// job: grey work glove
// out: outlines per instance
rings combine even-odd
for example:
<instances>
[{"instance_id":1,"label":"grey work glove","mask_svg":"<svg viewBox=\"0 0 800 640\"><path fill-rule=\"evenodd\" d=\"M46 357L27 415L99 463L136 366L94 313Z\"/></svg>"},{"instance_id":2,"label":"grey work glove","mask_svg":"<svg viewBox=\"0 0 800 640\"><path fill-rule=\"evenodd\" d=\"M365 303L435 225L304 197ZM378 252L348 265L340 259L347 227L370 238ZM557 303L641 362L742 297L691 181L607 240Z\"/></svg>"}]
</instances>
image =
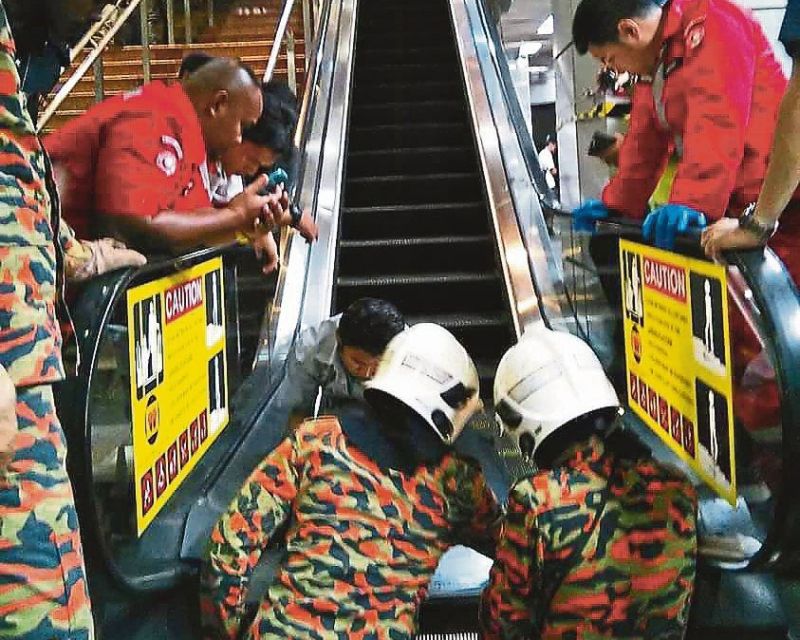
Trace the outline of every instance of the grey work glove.
<instances>
[{"instance_id":1,"label":"grey work glove","mask_svg":"<svg viewBox=\"0 0 800 640\"><path fill-rule=\"evenodd\" d=\"M81 282L114 270L126 267L135 267L144 265L147 261L144 255L127 247L124 243L110 238L104 238L94 241L80 240L81 250L80 255L67 255L66 264L67 279L76 282Z\"/></svg>"}]
</instances>

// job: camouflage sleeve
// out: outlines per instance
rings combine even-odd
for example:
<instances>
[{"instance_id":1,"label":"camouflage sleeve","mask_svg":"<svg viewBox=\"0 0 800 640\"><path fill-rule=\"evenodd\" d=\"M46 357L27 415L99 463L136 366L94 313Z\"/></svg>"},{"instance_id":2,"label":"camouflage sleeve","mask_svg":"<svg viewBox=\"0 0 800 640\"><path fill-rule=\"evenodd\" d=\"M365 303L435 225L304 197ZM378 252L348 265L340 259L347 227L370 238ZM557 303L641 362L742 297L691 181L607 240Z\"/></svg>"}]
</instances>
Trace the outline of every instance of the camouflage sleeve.
<instances>
[{"instance_id":1,"label":"camouflage sleeve","mask_svg":"<svg viewBox=\"0 0 800 640\"><path fill-rule=\"evenodd\" d=\"M674 73L686 74L686 115L683 136L683 156L678 166L670 197L670 202L688 206L703 213L713 221L724 215L731 197L745 152L745 138L753 96L760 88L755 86L756 54L752 41L752 35L744 26L723 22L710 16L705 22L690 30L686 36L688 53L682 69Z\"/></svg>"},{"instance_id":2,"label":"camouflage sleeve","mask_svg":"<svg viewBox=\"0 0 800 640\"><path fill-rule=\"evenodd\" d=\"M209 559L201 574L201 608L204 638L236 638L240 632L249 578L271 536L289 516L292 503L297 493L298 473L297 469L299 457L295 437L289 437L264 459L251 475L212 532Z\"/></svg>"},{"instance_id":3,"label":"camouflage sleeve","mask_svg":"<svg viewBox=\"0 0 800 640\"><path fill-rule=\"evenodd\" d=\"M451 497L451 520L456 523L456 534L460 541L481 551L493 555L494 547L499 535L502 518L501 506L487 482L479 464L475 461L453 456L453 471L447 481L447 488Z\"/></svg>"},{"instance_id":4,"label":"camouflage sleeve","mask_svg":"<svg viewBox=\"0 0 800 640\"><path fill-rule=\"evenodd\" d=\"M538 573L539 544L535 513L526 497L512 490L507 507L507 512L488 585L482 594L480 612L480 623L483 640L520 640L538 637L534 622L535 600L538 590L534 586Z\"/></svg>"}]
</instances>

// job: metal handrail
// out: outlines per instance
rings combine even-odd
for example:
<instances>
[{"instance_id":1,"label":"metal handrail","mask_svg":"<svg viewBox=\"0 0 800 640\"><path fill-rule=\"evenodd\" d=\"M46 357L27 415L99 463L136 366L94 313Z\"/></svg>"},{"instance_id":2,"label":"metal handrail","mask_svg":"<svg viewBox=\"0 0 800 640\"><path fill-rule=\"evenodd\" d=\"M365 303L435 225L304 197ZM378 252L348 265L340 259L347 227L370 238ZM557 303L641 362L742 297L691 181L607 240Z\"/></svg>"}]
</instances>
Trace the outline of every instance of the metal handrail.
<instances>
[{"instance_id":1,"label":"metal handrail","mask_svg":"<svg viewBox=\"0 0 800 640\"><path fill-rule=\"evenodd\" d=\"M100 16L92 25L78 42L70 50L69 56L70 62L74 61L80 53L89 43L92 39L101 29L112 13L118 10L117 5L107 4L102 8Z\"/></svg>"},{"instance_id":2,"label":"metal handrail","mask_svg":"<svg viewBox=\"0 0 800 640\"><path fill-rule=\"evenodd\" d=\"M70 93L102 53L105 48L134 11L143 0L130 0L130 4L124 9L101 39L97 45L86 57L72 74L68 80L64 83L50 102L38 121L37 126L37 132L41 131Z\"/></svg>"},{"instance_id":3,"label":"metal handrail","mask_svg":"<svg viewBox=\"0 0 800 640\"><path fill-rule=\"evenodd\" d=\"M283 5L280 19L277 26L272 48L264 74L263 78L263 82L268 82L272 77L277 61L281 44L286 33L288 24L294 5L294 0L285 0Z\"/></svg>"}]
</instances>

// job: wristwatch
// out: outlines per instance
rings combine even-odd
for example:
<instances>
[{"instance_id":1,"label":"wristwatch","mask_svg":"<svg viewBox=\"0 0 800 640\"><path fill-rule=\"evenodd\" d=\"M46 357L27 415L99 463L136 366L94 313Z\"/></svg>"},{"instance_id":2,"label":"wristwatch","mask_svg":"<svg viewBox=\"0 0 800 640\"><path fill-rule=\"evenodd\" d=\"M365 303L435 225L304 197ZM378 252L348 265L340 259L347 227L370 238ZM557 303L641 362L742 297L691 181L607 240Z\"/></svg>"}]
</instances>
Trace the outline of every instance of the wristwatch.
<instances>
[{"instance_id":1,"label":"wristwatch","mask_svg":"<svg viewBox=\"0 0 800 640\"><path fill-rule=\"evenodd\" d=\"M290 203L291 226L295 228L299 225L301 220L303 213L302 209L295 203Z\"/></svg>"},{"instance_id":2,"label":"wristwatch","mask_svg":"<svg viewBox=\"0 0 800 640\"><path fill-rule=\"evenodd\" d=\"M749 233L757 238L760 244L765 245L768 241L776 232L778 228L778 221L766 222L760 219L756 215L756 204L755 202L748 205L738 219L739 228Z\"/></svg>"}]
</instances>

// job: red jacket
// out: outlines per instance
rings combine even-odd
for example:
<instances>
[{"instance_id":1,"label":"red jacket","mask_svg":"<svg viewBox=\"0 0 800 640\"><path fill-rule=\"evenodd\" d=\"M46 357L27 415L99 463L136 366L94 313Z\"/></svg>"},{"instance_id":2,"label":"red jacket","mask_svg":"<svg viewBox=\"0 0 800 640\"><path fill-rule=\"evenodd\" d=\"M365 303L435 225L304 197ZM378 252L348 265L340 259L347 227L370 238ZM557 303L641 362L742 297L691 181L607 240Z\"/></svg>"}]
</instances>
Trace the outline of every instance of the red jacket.
<instances>
[{"instance_id":1,"label":"red jacket","mask_svg":"<svg viewBox=\"0 0 800 640\"><path fill-rule=\"evenodd\" d=\"M68 173L62 195L62 213L81 238L97 237L94 215L156 216L161 211L169 210L188 213L211 206L203 134L196 112L180 84L153 82L135 91L103 101L46 138L44 144L58 168L59 178L63 180L65 168Z\"/></svg>"},{"instance_id":2,"label":"red jacket","mask_svg":"<svg viewBox=\"0 0 800 640\"><path fill-rule=\"evenodd\" d=\"M670 202L686 205L704 213L711 221L727 215L738 216L746 205L757 199L765 175L780 103L786 87L786 79L760 26L749 13L729 0L673 0L667 4L663 35L664 47L663 113L668 129L663 126L655 106L653 84L641 82L635 86L629 132L620 151L619 171L604 189L602 199L607 206L635 218L644 218L647 203L678 139L682 140L682 155L671 192ZM799 224L796 215L782 218L782 233Z\"/></svg>"}]
</instances>

